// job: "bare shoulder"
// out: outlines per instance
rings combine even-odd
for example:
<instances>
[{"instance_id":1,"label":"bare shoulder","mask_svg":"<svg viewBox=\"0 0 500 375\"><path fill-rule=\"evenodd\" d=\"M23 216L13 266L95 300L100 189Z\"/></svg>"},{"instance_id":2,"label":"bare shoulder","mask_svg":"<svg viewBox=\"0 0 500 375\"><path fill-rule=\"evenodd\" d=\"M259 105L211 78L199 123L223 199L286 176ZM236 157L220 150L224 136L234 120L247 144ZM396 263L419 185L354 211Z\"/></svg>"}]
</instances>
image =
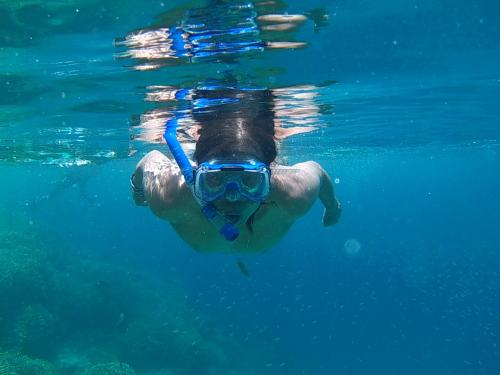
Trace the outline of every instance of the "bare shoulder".
<instances>
[{"instance_id":1,"label":"bare shoulder","mask_svg":"<svg viewBox=\"0 0 500 375\"><path fill-rule=\"evenodd\" d=\"M157 215L168 220L175 220L181 210L182 206L189 202L191 197L181 172L179 168L175 162L159 151L151 151L139 162L134 173L134 179L141 181L145 199L153 212Z\"/></svg>"},{"instance_id":2,"label":"bare shoulder","mask_svg":"<svg viewBox=\"0 0 500 375\"><path fill-rule=\"evenodd\" d=\"M179 169L175 162L159 151L153 150L144 156L139 162L136 169L140 169L144 173L151 173L156 175L164 173L173 174L180 173Z\"/></svg>"},{"instance_id":3,"label":"bare shoulder","mask_svg":"<svg viewBox=\"0 0 500 375\"><path fill-rule=\"evenodd\" d=\"M304 215L311 207L318 196L321 183L321 177L323 170L319 164L313 161L298 163L292 166L284 166L278 165L272 168L272 176L271 180L272 194L272 198L279 206L290 214L296 217Z\"/></svg>"}]
</instances>

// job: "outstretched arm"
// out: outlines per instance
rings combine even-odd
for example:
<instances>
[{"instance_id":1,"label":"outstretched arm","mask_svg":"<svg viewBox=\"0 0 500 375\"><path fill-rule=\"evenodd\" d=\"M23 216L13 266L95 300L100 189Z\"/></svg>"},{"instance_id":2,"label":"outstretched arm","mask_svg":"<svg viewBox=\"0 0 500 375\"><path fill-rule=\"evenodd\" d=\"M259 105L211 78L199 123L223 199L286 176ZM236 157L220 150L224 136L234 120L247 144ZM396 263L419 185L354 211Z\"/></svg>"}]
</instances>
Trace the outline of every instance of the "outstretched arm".
<instances>
[{"instance_id":1,"label":"outstretched arm","mask_svg":"<svg viewBox=\"0 0 500 375\"><path fill-rule=\"evenodd\" d=\"M312 161L302 163L298 163L290 167L280 167L273 171L273 178L272 182L273 190L273 198L277 203L280 206L293 217L297 218L304 215L312 206L318 197L325 208L323 219L323 224L326 226L334 225L339 219L341 212L340 204L336 199L332 182L325 170L317 163Z\"/></svg>"},{"instance_id":2,"label":"outstretched arm","mask_svg":"<svg viewBox=\"0 0 500 375\"><path fill-rule=\"evenodd\" d=\"M189 193L186 187L180 171L176 164L159 151L151 151L139 161L131 178L131 182L134 201L139 205L149 205L152 211L157 215L168 220L174 219L175 214L180 211L175 209L183 200L183 195Z\"/></svg>"},{"instance_id":3,"label":"outstretched arm","mask_svg":"<svg viewBox=\"0 0 500 375\"><path fill-rule=\"evenodd\" d=\"M320 165L316 163L320 170L318 173L320 173L320 182L319 199L323 204L325 208L323 219L323 226L329 226L333 225L337 223L340 217L341 213L341 207L340 203L336 198L333 186L331 179L327 173Z\"/></svg>"}]
</instances>

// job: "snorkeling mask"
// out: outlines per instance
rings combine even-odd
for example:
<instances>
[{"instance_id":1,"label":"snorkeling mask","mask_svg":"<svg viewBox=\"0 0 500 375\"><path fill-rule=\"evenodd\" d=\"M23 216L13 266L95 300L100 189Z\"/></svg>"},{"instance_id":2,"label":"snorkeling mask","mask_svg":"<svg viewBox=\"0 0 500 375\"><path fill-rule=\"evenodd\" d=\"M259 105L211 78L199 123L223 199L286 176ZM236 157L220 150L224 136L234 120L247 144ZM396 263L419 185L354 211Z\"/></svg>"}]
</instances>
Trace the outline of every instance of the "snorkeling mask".
<instances>
[{"instance_id":1,"label":"snorkeling mask","mask_svg":"<svg viewBox=\"0 0 500 375\"><path fill-rule=\"evenodd\" d=\"M232 201L237 201L241 197L254 202L259 202L264 200L270 192L270 170L264 163L251 160L242 163L238 162L223 162L213 161L201 163L195 172L194 194L201 200L205 202L211 202L223 197L227 200Z\"/></svg>"}]
</instances>

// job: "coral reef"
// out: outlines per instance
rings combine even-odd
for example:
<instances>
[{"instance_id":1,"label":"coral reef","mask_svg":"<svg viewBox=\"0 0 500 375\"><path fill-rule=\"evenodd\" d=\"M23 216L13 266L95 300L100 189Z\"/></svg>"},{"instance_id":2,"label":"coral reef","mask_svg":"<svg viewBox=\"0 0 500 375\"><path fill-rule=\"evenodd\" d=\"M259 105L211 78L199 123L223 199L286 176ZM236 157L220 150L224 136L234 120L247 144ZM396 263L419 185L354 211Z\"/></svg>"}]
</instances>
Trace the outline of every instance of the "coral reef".
<instances>
[{"instance_id":1,"label":"coral reef","mask_svg":"<svg viewBox=\"0 0 500 375\"><path fill-rule=\"evenodd\" d=\"M47 250L38 245L35 237L31 236L27 233L23 235L19 233L7 232L0 232L0 293L2 297L0 300L0 308L2 308L2 303L7 304L13 309L27 302L43 299L44 295L44 288L47 283L47 262L48 254Z\"/></svg>"},{"instance_id":2,"label":"coral reef","mask_svg":"<svg viewBox=\"0 0 500 375\"><path fill-rule=\"evenodd\" d=\"M57 373L54 367L49 363L45 361L30 358L24 355L17 353L0 353L0 375L56 375Z\"/></svg>"},{"instance_id":3,"label":"coral reef","mask_svg":"<svg viewBox=\"0 0 500 375\"><path fill-rule=\"evenodd\" d=\"M48 291L51 287L51 268L49 260L51 256L50 250L42 245L37 236L31 233L17 233L10 231L1 231L0 236L0 345L15 350L22 350L27 354L37 354L39 348L43 353L47 347L45 341L52 334L53 318L51 313L44 306L47 302Z\"/></svg>"},{"instance_id":4,"label":"coral reef","mask_svg":"<svg viewBox=\"0 0 500 375\"><path fill-rule=\"evenodd\" d=\"M46 353L47 343L54 337L55 323L54 316L42 305L34 304L36 305L29 305L25 308L22 311L17 318L12 331L14 340L13 345L24 352L32 354L42 355Z\"/></svg>"},{"instance_id":5,"label":"coral reef","mask_svg":"<svg viewBox=\"0 0 500 375\"><path fill-rule=\"evenodd\" d=\"M3 354L0 359L0 375L52 375L56 368L59 375L132 375L135 371L152 374L236 373L254 361L247 348L243 349L236 339L229 338L187 302L182 291L170 284L160 282L149 275L131 271L127 266L104 262L97 257L83 256L35 232L32 227L30 233L0 230L0 348L22 354ZM24 365L27 370L18 370ZM51 361L52 366L42 360Z\"/></svg>"}]
</instances>

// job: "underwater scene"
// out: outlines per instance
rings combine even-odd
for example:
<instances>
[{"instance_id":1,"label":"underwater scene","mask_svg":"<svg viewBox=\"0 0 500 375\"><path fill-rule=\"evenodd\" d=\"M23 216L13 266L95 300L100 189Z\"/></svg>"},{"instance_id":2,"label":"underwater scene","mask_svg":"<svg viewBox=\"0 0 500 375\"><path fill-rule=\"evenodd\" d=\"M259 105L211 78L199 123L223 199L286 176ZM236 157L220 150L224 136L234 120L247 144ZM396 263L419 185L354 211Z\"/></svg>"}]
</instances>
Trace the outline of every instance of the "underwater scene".
<instances>
[{"instance_id":1,"label":"underwater scene","mask_svg":"<svg viewBox=\"0 0 500 375\"><path fill-rule=\"evenodd\" d=\"M500 374L500 26L500 3L493 0L174 0L65 0L0 0L0 375L281 375L491 375ZM233 246L218 234L198 196L201 154L213 155L221 144L229 150L255 155L252 150L276 151L264 167L241 166L246 174L259 177L259 190L230 172L221 193L207 184L200 194L227 197L231 189L257 205L250 217L212 216L241 231ZM293 179L299 165L318 166L324 177L311 203L292 219L275 210L273 180L290 181L289 199L300 185ZM155 155L176 168L188 159L187 172L175 172L187 192L167 211L168 194L177 188L150 172L165 198L156 206L149 185L137 186L137 165L147 155ZM328 196L340 203L329 217ZM165 174L165 164L156 161L159 171ZM191 171L197 180L188 184Z\"/></svg>"}]
</instances>

